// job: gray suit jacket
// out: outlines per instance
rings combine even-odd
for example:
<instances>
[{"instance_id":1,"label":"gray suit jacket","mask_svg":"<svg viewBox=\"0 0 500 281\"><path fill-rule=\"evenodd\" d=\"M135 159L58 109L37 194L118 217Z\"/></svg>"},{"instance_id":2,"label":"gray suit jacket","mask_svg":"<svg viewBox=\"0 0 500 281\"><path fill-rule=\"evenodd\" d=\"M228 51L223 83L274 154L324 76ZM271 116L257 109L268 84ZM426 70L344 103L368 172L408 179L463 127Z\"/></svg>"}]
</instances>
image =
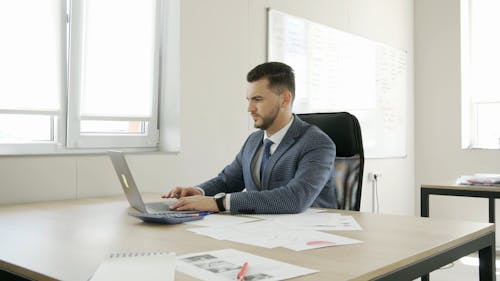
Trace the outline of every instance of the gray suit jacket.
<instances>
[{"instance_id":1,"label":"gray suit jacket","mask_svg":"<svg viewBox=\"0 0 500 281\"><path fill-rule=\"evenodd\" d=\"M251 163L263 142L263 130L252 133L248 138L234 161L230 164L216 177L197 186L202 188L207 196L212 196L220 192L231 193L230 204L231 213L299 213L310 207L338 208L333 178L335 153L335 145L327 135L317 127L308 124L295 115L294 120L288 131L275 151L271 156L263 174L262 184L260 184L254 180ZM241 192L246 188L246 192Z\"/></svg>"}]
</instances>

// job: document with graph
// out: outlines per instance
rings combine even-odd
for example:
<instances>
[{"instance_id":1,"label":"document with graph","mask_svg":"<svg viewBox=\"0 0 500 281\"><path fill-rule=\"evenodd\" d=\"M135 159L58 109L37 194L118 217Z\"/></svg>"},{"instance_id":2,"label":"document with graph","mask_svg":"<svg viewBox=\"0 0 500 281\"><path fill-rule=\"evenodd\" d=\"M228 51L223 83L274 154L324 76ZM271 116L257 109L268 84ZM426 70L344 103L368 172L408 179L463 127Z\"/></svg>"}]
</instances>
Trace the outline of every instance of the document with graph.
<instances>
[{"instance_id":1,"label":"document with graph","mask_svg":"<svg viewBox=\"0 0 500 281\"><path fill-rule=\"evenodd\" d=\"M267 281L283 280L318 272L318 270L303 267L271 259L232 249L224 249L212 251L189 254L177 257L177 268L179 271L192 276L200 280L209 281L252 280Z\"/></svg>"}]
</instances>

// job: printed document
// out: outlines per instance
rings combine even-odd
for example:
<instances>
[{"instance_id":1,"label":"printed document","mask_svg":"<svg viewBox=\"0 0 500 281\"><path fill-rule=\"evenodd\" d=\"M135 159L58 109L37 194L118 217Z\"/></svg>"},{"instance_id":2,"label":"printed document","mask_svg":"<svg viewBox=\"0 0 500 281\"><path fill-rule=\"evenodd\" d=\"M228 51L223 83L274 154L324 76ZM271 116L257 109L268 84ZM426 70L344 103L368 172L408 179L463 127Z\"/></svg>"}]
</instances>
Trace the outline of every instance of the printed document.
<instances>
[{"instance_id":1,"label":"printed document","mask_svg":"<svg viewBox=\"0 0 500 281\"><path fill-rule=\"evenodd\" d=\"M318 270L311 269L255 255L233 249L223 249L214 251L189 254L177 257L177 268L179 271L192 276L200 280L211 281L224 281L235 280L243 265L247 262L248 268L245 274L245 280L271 281L288 279L318 272Z\"/></svg>"},{"instance_id":2,"label":"printed document","mask_svg":"<svg viewBox=\"0 0 500 281\"><path fill-rule=\"evenodd\" d=\"M250 222L258 220L257 218L230 215L226 214L210 214L212 215L205 216L203 220L199 220L188 222L185 224L200 226L221 227Z\"/></svg>"},{"instance_id":3,"label":"printed document","mask_svg":"<svg viewBox=\"0 0 500 281\"><path fill-rule=\"evenodd\" d=\"M314 230L306 230L290 228L271 220L260 221L240 224L236 227L226 228L215 227L195 228L188 230L196 233L220 240L225 240L267 248L283 247L298 251L326 247L362 243L362 241L341 236L322 232Z\"/></svg>"}]
</instances>

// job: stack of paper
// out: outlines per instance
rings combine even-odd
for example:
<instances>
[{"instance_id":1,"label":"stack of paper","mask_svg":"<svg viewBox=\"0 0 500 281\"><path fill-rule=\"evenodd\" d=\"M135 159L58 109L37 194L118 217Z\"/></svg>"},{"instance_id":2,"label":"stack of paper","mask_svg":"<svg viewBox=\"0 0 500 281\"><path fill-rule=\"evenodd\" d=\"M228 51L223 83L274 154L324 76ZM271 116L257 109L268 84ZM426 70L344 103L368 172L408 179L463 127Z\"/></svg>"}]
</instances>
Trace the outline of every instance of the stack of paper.
<instances>
[{"instance_id":1,"label":"stack of paper","mask_svg":"<svg viewBox=\"0 0 500 281\"><path fill-rule=\"evenodd\" d=\"M189 222L187 224L200 226L221 227L263 220L272 221L285 227L297 229L314 230L362 230L361 226L356 221L352 216L343 215L336 213L321 213L323 209L309 209L304 212L299 214L257 214L236 216L223 214L213 214L204 218L204 220Z\"/></svg>"},{"instance_id":2,"label":"stack of paper","mask_svg":"<svg viewBox=\"0 0 500 281\"><path fill-rule=\"evenodd\" d=\"M351 229L362 229L351 216L343 216L329 213L324 214L315 214L312 216L306 214L288 215L273 215L265 216L266 219L254 222L241 223L232 227L213 227L193 228L188 230L196 233L220 240L226 240L266 248L284 247L295 251L299 251L326 247L362 243L362 241L341 236L317 231L316 228L326 228L331 227L342 230ZM322 218L322 220L313 219L313 217ZM348 220L342 221L344 217ZM342 224L346 222L347 226Z\"/></svg>"},{"instance_id":3,"label":"stack of paper","mask_svg":"<svg viewBox=\"0 0 500 281\"><path fill-rule=\"evenodd\" d=\"M470 176L460 176L457 181L457 184L462 185L475 185L496 186L500 186L500 174L485 174L480 173Z\"/></svg>"}]
</instances>

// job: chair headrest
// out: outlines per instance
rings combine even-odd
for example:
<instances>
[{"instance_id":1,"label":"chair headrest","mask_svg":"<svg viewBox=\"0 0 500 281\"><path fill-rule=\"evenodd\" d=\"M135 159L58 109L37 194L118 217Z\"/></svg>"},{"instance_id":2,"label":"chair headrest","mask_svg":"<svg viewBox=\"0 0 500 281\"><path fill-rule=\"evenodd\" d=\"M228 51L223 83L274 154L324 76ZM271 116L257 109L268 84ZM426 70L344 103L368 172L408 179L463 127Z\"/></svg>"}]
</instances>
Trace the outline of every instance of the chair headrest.
<instances>
[{"instance_id":1,"label":"chair headrest","mask_svg":"<svg viewBox=\"0 0 500 281\"><path fill-rule=\"evenodd\" d=\"M323 131L332 139L336 146L336 154L340 157L350 157L356 154L364 155L362 141L360 125L356 117L348 112L335 112L331 113L322 113L300 114L296 115L305 122L318 126Z\"/></svg>"}]
</instances>

